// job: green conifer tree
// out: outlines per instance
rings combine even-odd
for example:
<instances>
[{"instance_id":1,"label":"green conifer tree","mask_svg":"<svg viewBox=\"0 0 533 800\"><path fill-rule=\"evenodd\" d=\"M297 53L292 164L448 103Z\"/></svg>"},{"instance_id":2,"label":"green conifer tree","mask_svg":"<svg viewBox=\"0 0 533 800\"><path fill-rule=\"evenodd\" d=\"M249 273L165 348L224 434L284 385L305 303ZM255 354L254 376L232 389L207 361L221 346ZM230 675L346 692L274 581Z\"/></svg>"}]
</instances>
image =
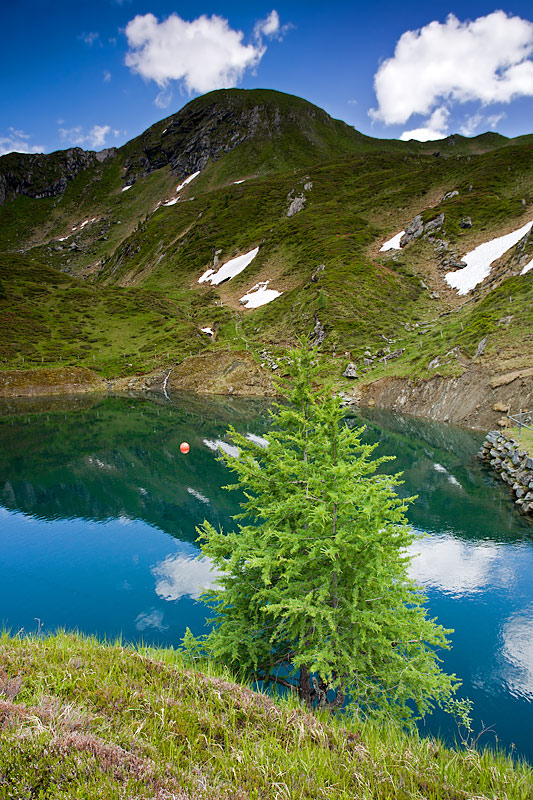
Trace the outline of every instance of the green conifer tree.
<instances>
[{"instance_id":1,"label":"green conifer tree","mask_svg":"<svg viewBox=\"0 0 533 800\"><path fill-rule=\"evenodd\" d=\"M292 354L291 379L284 392L288 402L275 405L267 448L250 441L231 428L231 439L240 449L239 457L221 456L237 477L237 483L227 488L244 490L246 501L235 532L223 533L206 522L198 530L203 551L220 575L218 586L203 596L215 611L211 632L201 641L209 656L257 680L293 688L306 704L339 709L348 697L363 715L385 713L406 722L416 708L421 715L436 705L449 703L458 681L440 670L436 649L449 647L446 630L427 617L422 591L407 577L408 548L416 536L405 519L406 501L399 498L394 489L400 477L375 473L384 458L370 459L375 446L361 443L362 428L351 430L345 423L339 399L329 390L314 391L315 353L303 347Z\"/></svg>"}]
</instances>

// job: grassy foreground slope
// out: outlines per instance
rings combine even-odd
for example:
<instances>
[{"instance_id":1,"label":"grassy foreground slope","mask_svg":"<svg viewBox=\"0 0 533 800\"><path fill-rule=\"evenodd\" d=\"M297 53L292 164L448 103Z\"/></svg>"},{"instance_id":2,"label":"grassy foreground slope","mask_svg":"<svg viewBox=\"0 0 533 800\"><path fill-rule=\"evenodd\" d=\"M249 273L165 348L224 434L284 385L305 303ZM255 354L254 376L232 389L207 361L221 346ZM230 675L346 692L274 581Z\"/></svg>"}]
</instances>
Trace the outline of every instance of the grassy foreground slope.
<instances>
[{"instance_id":1,"label":"grassy foreground slope","mask_svg":"<svg viewBox=\"0 0 533 800\"><path fill-rule=\"evenodd\" d=\"M229 674L214 674L207 664L195 669L173 650L132 649L118 645L104 645L93 639L59 633L47 638L1 636L0 643L0 798L81 799L155 798L159 800L257 800L261 798L360 800L530 800L533 796L533 769L501 755L469 749L458 751L447 749L437 740L408 735L395 726L382 726L347 718L328 718L307 712L290 699L276 700L237 683Z\"/></svg>"}]
</instances>

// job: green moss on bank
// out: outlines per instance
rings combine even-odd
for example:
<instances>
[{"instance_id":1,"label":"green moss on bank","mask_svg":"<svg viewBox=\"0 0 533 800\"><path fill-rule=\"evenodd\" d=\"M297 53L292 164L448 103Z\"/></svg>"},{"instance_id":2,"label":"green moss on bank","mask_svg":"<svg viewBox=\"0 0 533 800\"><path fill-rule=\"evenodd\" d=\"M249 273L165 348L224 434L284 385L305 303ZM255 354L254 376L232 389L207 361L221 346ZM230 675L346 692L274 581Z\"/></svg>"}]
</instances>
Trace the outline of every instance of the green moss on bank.
<instances>
[{"instance_id":1,"label":"green moss on bank","mask_svg":"<svg viewBox=\"0 0 533 800\"><path fill-rule=\"evenodd\" d=\"M90 638L61 633L47 638L3 636L0 640L0 798L161 798L192 799L305 798L438 800L496 799L501 800L528 800L533 797L533 769L491 752L452 751L433 739L407 735L396 727L311 715L290 699L274 700L236 683L229 674L213 673L209 665L202 665L202 671L192 668L177 651L104 645Z\"/></svg>"}]
</instances>

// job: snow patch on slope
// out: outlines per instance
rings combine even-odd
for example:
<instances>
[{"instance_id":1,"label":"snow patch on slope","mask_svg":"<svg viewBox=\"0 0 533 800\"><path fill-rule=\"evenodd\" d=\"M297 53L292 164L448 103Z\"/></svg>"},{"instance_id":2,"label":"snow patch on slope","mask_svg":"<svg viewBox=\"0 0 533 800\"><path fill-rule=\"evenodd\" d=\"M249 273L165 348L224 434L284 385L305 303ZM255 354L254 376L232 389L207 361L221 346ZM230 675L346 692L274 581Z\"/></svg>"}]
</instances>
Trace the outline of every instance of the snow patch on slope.
<instances>
[{"instance_id":1,"label":"snow patch on slope","mask_svg":"<svg viewBox=\"0 0 533 800\"><path fill-rule=\"evenodd\" d=\"M259 251L259 247L257 247L247 253L236 257L230 260L223 265L215 272L211 269L207 270L198 280L199 284L207 281L214 285L218 285L225 281L233 278L245 269L255 257Z\"/></svg>"},{"instance_id":2,"label":"snow patch on slope","mask_svg":"<svg viewBox=\"0 0 533 800\"><path fill-rule=\"evenodd\" d=\"M186 178L185 178L183 182L179 184L176 190L176 193L180 192L184 187L197 177L200 173L200 171L197 171L192 174Z\"/></svg>"},{"instance_id":3,"label":"snow patch on slope","mask_svg":"<svg viewBox=\"0 0 533 800\"><path fill-rule=\"evenodd\" d=\"M240 298L240 302L247 308L256 308L270 302L280 296L282 292L272 289L266 289L269 282L267 279L267 281L259 283L250 289L244 296Z\"/></svg>"},{"instance_id":4,"label":"snow patch on slope","mask_svg":"<svg viewBox=\"0 0 533 800\"><path fill-rule=\"evenodd\" d=\"M520 274L523 275L525 274L532 269L533 269L533 258L529 263L524 266Z\"/></svg>"},{"instance_id":5,"label":"snow patch on slope","mask_svg":"<svg viewBox=\"0 0 533 800\"><path fill-rule=\"evenodd\" d=\"M458 295L465 295L486 278L490 273L492 263L499 258L508 250L519 242L531 228L533 224L533 219L520 228L508 234L493 239L480 245L463 257L462 261L467 265L463 268L446 274L445 279L451 287L457 289Z\"/></svg>"},{"instance_id":6,"label":"snow patch on slope","mask_svg":"<svg viewBox=\"0 0 533 800\"><path fill-rule=\"evenodd\" d=\"M397 250L401 249L400 246L400 241L405 233L404 229L397 234L387 241L382 245L379 252L384 252L393 249Z\"/></svg>"}]
</instances>

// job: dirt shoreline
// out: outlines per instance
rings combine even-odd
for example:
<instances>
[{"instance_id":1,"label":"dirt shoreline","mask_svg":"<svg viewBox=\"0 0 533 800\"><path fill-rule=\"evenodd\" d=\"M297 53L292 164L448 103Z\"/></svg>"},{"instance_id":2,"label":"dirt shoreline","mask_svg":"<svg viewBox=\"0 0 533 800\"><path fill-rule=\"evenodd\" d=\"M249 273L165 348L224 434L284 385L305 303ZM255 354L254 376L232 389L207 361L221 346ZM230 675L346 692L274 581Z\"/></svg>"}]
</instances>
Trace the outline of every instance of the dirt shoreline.
<instances>
[{"instance_id":1,"label":"dirt shoreline","mask_svg":"<svg viewBox=\"0 0 533 800\"><path fill-rule=\"evenodd\" d=\"M173 367L146 376L130 376L106 381L88 368L76 367L65 367L57 369L45 369L0 371L0 398L6 399L40 397L55 395L137 391L185 391L203 395L224 395L273 397L276 393L271 374L264 369L247 353L219 353L195 357ZM460 377L434 376L427 380L388 377L366 384L356 386L348 397L352 404L387 409L439 421L452 423L479 430L494 428L503 420L508 409L514 411L533 408L533 367L495 374L482 366L470 366Z\"/></svg>"}]
</instances>

